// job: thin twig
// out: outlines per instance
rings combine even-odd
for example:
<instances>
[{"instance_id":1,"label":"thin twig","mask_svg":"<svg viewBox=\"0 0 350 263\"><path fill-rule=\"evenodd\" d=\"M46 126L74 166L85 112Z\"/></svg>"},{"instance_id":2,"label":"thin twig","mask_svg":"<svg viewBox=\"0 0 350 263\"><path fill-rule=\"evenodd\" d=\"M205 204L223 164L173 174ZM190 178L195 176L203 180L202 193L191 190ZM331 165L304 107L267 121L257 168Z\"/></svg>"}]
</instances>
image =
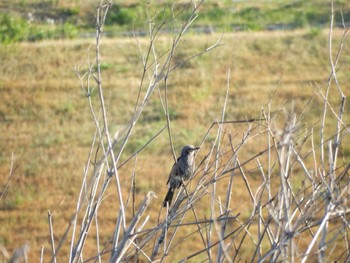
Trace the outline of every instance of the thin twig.
<instances>
[{"instance_id":1,"label":"thin twig","mask_svg":"<svg viewBox=\"0 0 350 263\"><path fill-rule=\"evenodd\" d=\"M11 179L13 176L18 167L19 166L14 167L14 153L12 152L11 156L10 169L8 178L6 183L5 184L1 193L0 200L1 201L6 192L11 180Z\"/></svg>"},{"instance_id":2,"label":"thin twig","mask_svg":"<svg viewBox=\"0 0 350 263\"><path fill-rule=\"evenodd\" d=\"M54 237L52 221L52 216L50 210L48 210L48 219L49 227L50 239L51 249L53 257L52 261L50 261L55 263L57 262L56 257L55 245L54 241Z\"/></svg>"}]
</instances>

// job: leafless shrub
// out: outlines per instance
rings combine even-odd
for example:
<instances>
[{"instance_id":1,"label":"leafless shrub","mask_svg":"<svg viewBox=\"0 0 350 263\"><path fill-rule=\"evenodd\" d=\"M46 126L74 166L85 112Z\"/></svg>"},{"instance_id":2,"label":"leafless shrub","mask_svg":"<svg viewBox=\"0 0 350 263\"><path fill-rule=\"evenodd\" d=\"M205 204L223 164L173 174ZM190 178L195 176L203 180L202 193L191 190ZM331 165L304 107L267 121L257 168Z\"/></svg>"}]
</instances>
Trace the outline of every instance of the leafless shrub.
<instances>
[{"instance_id":1,"label":"leafless shrub","mask_svg":"<svg viewBox=\"0 0 350 263\"><path fill-rule=\"evenodd\" d=\"M53 261L69 231L71 236L70 262L97 261L108 258L112 262L128 261L165 262L172 253L179 254L181 262L193 259L220 262L248 261L253 262L306 261L316 255L321 263L330 259L348 261L350 257L348 217L349 173L350 165L338 162L341 141L348 140L349 127L344 121L345 95L337 78L338 63L347 33L346 29L335 59L332 56L332 23L329 36L331 73L326 88L315 87L316 93L324 104L318 140L315 136L317 127L303 127L300 123L300 117L292 109L271 113L272 101L263 109L260 117L246 120L226 120L226 99L222 109L221 119L210 126L200 145L210 145L203 159L199 160L194 177L180 189L173 205L167 210L160 210L158 224L151 228L144 227L149 218L147 208L155 196L150 192L129 221L125 209L129 202L121 195L125 190L134 195L133 189L122 189L118 170L127 162L132 160L162 132L167 129L169 136L169 144L173 147L167 92L167 80L178 66L171 63L182 37L195 19L199 4L190 3L185 9L189 14L188 19L175 31L172 43L167 51L159 56L156 44L166 22L156 25L149 17L149 32L150 40L147 53L142 53L143 71L133 113L127 127L111 136L107 115L107 108L103 91L101 72L100 43L105 19L112 2L101 2L97 9L95 57L90 59L89 70L83 73L76 69L82 88L86 95L95 125L96 131L84 172L83 181L76 208L76 212L66 233L56 249L52 241ZM167 123L152 139L122 163L121 158L133 130L154 91L160 90L160 83L165 93L163 107ZM116 183L119 201L119 210L115 212L116 224L112 240L101 249L99 230L99 208L111 181ZM237 180L242 180L249 197L239 213L232 211L232 205L243 201L232 198ZM96 229L96 257L87 259L84 255L85 244L93 223ZM190 236L196 236L201 248L186 254L177 253L178 245L190 242ZM337 120L332 134L326 134L327 114L331 114ZM232 133L231 127L237 124L245 126L245 130L241 136ZM253 153L246 153L250 143L261 143L261 150ZM330 92L340 95L339 105L332 105L328 99ZM99 105L93 104L92 91L95 84L98 93ZM220 39L215 45L188 59L192 59L219 46ZM243 255L246 246L253 247L254 254ZM207 202L208 212L198 209L203 202ZM229 94L230 72L228 72L226 98ZM281 116L285 118L282 126L278 128ZM258 186L252 176L260 178ZM215 139L210 140L208 135L213 135Z\"/></svg>"}]
</instances>

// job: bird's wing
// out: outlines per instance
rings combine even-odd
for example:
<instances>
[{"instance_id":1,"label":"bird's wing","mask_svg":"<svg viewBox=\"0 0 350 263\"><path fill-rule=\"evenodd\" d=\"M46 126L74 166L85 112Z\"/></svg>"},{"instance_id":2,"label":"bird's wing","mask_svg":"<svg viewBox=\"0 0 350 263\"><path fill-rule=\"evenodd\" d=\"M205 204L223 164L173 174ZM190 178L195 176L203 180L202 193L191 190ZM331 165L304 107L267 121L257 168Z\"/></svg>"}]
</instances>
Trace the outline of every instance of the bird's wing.
<instances>
[{"instance_id":1,"label":"bird's wing","mask_svg":"<svg viewBox=\"0 0 350 263\"><path fill-rule=\"evenodd\" d=\"M176 175L178 174L177 163L174 163L173 165L170 173L166 184L168 184L170 181L171 177Z\"/></svg>"}]
</instances>

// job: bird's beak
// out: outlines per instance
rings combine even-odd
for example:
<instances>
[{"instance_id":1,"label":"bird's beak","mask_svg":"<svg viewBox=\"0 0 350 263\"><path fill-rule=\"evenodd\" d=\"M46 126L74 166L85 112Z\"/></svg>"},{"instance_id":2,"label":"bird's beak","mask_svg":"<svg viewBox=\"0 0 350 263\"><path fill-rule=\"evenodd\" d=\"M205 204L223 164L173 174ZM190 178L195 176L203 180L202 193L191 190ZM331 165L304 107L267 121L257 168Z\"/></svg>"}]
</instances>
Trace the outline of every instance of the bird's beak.
<instances>
[{"instance_id":1,"label":"bird's beak","mask_svg":"<svg viewBox=\"0 0 350 263\"><path fill-rule=\"evenodd\" d=\"M193 151L199 150L201 148L199 147L195 147L194 146Z\"/></svg>"}]
</instances>

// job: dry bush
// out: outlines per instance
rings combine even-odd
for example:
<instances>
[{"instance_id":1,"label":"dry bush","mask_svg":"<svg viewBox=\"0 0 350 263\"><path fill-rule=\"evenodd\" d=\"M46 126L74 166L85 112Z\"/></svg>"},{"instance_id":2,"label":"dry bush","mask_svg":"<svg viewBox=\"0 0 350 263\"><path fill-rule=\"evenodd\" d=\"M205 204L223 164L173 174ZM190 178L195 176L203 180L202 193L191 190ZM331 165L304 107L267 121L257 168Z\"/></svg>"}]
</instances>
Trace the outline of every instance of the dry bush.
<instances>
[{"instance_id":1,"label":"dry bush","mask_svg":"<svg viewBox=\"0 0 350 263\"><path fill-rule=\"evenodd\" d=\"M57 245L54 241L54 230L50 224L53 262L60 253L61 246L71 243L69 262L109 261L113 262L128 261L139 262L168 261L170 256L182 262L189 260L197 261L231 262L243 260L253 262L307 261L316 256L320 262L332 260L348 261L350 257L348 219L349 171L350 165L341 161L341 145L348 142L349 127L344 116L346 97L337 78L337 72L340 68L339 61L347 30L334 58L333 56L332 37L332 23L329 36L331 72L327 83L322 87L315 85L315 96L324 101L319 124L305 126L302 122L305 112L297 115L291 106L273 112L273 95L269 104L262 109L261 116L253 119L229 120L225 116L227 99L230 89L230 70L227 79L227 95L222 110L222 118L211 125L199 145L205 157L197 162L197 169L192 179L180 188L173 204L169 209L159 208L159 218L151 218L148 208L156 194L149 192L140 204L136 202L136 173L134 168L131 186L126 188L121 185L119 169L127 164L135 164L144 149L157 142L158 134L168 132L169 144L173 150L171 127L172 118L168 101L168 80L179 66L215 48L220 48L220 40L211 47L196 55L178 60L177 54L182 37L195 19L198 6L190 2L180 14L186 14L187 20L177 25L177 13L173 13L173 19L159 24L154 23L155 17L149 17L149 44L146 50L140 45L143 67L143 72L135 99L134 110L127 125L113 134L109 128L107 96L103 92L103 80L101 74L101 54L100 45L104 22L112 2L101 2L97 10L96 44L86 72L76 71L89 104L96 130L84 171L83 178L75 213L64 235ZM125 156L125 149L142 113L147 107L151 96L159 96L167 124L162 128L146 143L129 156ZM115 184L118 197L118 209L111 209L110 213L116 222L114 232L108 242L101 243L100 230L104 221L99 215L99 210L111 183ZM173 36L167 48L159 50L157 39L173 26ZM243 191L247 192L250 199L240 200L239 195ZM259 144L258 151L251 152L251 144ZM329 127L328 119L334 119ZM334 95L340 98L334 102Z\"/></svg>"}]
</instances>

